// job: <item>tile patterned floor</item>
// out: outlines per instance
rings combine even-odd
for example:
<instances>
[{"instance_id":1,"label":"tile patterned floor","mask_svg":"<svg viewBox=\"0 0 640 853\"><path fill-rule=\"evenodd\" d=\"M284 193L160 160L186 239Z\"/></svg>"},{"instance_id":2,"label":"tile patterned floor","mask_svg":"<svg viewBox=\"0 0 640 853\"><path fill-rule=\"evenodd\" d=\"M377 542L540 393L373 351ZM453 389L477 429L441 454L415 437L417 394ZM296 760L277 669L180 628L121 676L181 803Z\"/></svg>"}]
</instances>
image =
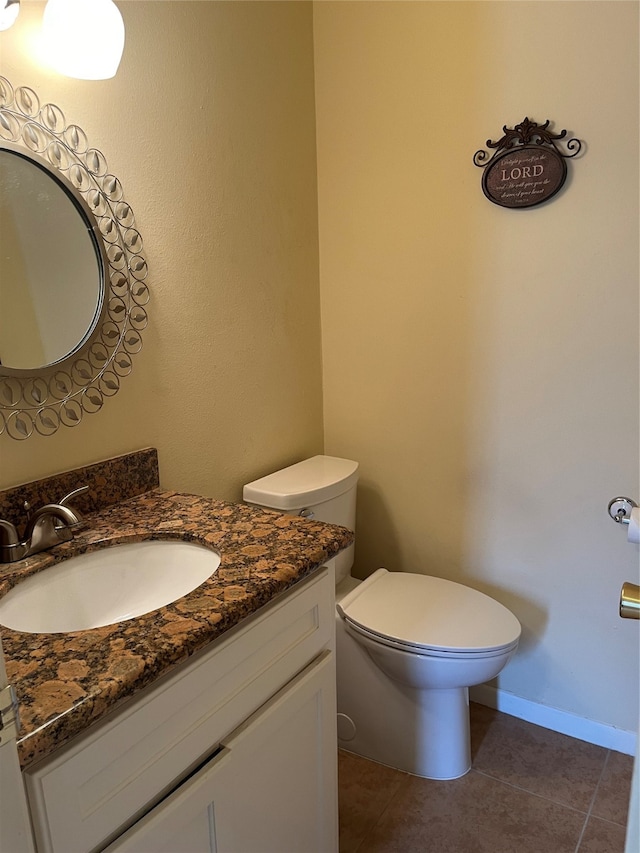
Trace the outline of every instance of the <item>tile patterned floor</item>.
<instances>
[{"instance_id":1,"label":"tile patterned floor","mask_svg":"<svg viewBox=\"0 0 640 853\"><path fill-rule=\"evenodd\" d=\"M461 779L436 783L398 771L343 751L339 755L340 853L623 853L633 759L627 756L562 735L481 706L471 704L472 770Z\"/></svg>"}]
</instances>

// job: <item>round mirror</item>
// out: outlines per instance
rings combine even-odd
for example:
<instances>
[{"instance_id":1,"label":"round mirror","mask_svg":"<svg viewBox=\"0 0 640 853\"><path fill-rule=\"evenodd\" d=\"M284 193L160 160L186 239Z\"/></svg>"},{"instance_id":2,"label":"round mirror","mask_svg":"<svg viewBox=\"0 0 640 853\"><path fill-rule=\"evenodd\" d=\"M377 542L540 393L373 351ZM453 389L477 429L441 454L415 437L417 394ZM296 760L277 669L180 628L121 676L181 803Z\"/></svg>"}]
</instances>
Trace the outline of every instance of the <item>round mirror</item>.
<instances>
[{"instance_id":1,"label":"round mirror","mask_svg":"<svg viewBox=\"0 0 640 853\"><path fill-rule=\"evenodd\" d=\"M61 182L33 161L13 151L0 150L0 304L4 307L0 313L0 365L15 369L33 369L54 364L77 350L94 329L102 305L103 273L99 251L87 216Z\"/></svg>"},{"instance_id":2,"label":"round mirror","mask_svg":"<svg viewBox=\"0 0 640 853\"><path fill-rule=\"evenodd\" d=\"M0 433L21 440L34 434L51 435L61 426L77 426L87 414L98 412L106 399L117 393L122 379L131 372L133 358L142 348L142 332L147 326L147 267L140 234L118 178L109 171L103 152L90 146L82 128L67 121L61 109L52 103L41 105L36 93L28 87L13 88L7 79L0 76Z\"/></svg>"}]
</instances>

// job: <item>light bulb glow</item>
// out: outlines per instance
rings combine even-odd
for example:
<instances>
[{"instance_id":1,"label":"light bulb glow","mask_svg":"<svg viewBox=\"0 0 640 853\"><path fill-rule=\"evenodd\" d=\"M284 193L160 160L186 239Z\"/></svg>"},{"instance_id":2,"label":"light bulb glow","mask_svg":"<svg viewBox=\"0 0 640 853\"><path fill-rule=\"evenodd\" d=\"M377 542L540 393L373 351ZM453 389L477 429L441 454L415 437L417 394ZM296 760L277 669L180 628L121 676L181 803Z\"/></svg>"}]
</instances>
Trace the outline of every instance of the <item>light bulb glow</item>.
<instances>
[{"instance_id":1,"label":"light bulb glow","mask_svg":"<svg viewBox=\"0 0 640 853\"><path fill-rule=\"evenodd\" d=\"M0 0L0 32L9 29L13 24L17 18L19 11L19 0Z\"/></svg>"},{"instance_id":2,"label":"light bulb glow","mask_svg":"<svg viewBox=\"0 0 640 853\"><path fill-rule=\"evenodd\" d=\"M125 35L122 14L111 0L48 0L43 16L42 39L42 50L47 63L58 72L70 77L92 80L111 78L115 75L123 52Z\"/></svg>"}]
</instances>

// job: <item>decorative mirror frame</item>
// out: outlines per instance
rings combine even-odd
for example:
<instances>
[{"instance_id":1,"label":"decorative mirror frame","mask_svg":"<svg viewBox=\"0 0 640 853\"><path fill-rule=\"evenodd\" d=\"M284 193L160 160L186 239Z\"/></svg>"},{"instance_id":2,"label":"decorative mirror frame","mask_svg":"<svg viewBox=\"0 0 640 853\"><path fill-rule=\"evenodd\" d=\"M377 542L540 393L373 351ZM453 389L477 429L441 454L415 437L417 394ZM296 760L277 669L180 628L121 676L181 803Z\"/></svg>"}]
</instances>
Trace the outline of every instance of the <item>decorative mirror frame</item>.
<instances>
[{"instance_id":1,"label":"decorative mirror frame","mask_svg":"<svg viewBox=\"0 0 640 853\"><path fill-rule=\"evenodd\" d=\"M62 110L54 104L40 104L37 94L28 87L13 88L6 78L0 77L0 148L19 153L50 172L72 197L92 228L98 256L102 263L102 305L89 332L73 351L55 363L41 368L25 370L0 366L0 436L4 433L15 439L26 439L35 432L44 435L54 434L60 426L77 426L84 416L101 410L105 398L117 394L121 380L132 371L132 358L142 349L142 332L149 322L146 310L150 290L145 282L148 270L140 234L136 229L133 211L125 200L120 182L108 169L105 157L99 150L89 147L86 135L79 126L67 123Z\"/></svg>"}]
</instances>

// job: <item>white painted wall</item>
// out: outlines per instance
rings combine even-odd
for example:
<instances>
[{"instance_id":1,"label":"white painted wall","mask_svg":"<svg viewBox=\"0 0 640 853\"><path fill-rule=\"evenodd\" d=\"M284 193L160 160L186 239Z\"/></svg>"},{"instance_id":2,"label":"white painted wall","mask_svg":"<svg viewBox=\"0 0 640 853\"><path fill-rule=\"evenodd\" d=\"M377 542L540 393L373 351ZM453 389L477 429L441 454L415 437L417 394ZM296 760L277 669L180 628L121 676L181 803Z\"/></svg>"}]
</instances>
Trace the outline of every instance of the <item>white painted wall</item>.
<instances>
[{"instance_id":1,"label":"white painted wall","mask_svg":"<svg viewBox=\"0 0 640 853\"><path fill-rule=\"evenodd\" d=\"M520 652L499 679L499 687L518 698L635 734L638 720L638 625L617 617L621 582L638 578L638 551L606 514L608 500L619 493L638 498L638 3L623 2L316 2L314 21L325 424L325 452L359 460L362 474L358 514L357 572L362 577L379 567L438 575L465 582L496 597L514 611L524 627ZM527 116L542 123L548 118L585 142L584 154L571 164L566 189L549 204L528 210L509 211L489 203L481 192L481 171L471 163L475 151Z\"/></svg>"}]
</instances>

